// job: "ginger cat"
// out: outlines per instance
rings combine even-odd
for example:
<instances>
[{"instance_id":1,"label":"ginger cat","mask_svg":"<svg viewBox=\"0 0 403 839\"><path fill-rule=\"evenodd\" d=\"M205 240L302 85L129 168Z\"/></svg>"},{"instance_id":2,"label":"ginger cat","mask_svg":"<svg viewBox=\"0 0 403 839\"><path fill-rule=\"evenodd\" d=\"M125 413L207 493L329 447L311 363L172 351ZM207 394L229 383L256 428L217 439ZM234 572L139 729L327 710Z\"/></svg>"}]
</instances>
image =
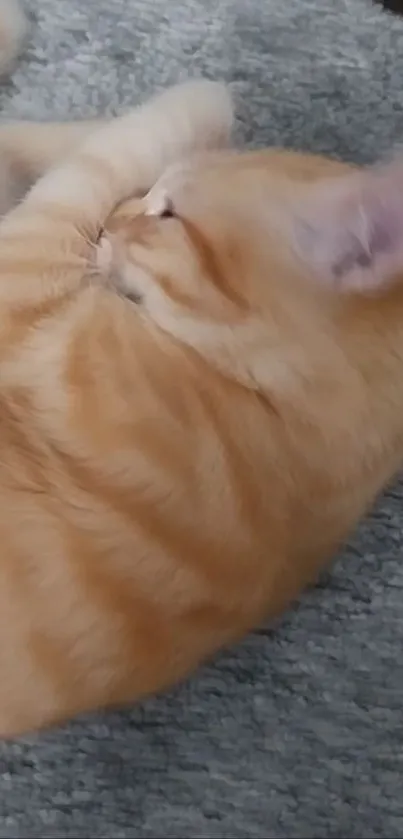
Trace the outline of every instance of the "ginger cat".
<instances>
[{"instance_id":1,"label":"ginger cat","mask_svg":"<svg viewBox=\"0 0 403 839\"><path fill-rule=\"evenodd\" d=\"M277 151L201 153L202 144L214 149L225 137L230 119L228 102L221 88L202 84L168 92L139 111L96 131L65 163L44 177L0 226L0 634L0 735L11 736L60 721L83 711L127 702L179 680L204 658L285 607L319 571L402 462L403 451L403 175L400 165L361 171L324 159ZM147 196L115 206L128 195L149 189ZM197 148L200 154L179 162Z\"/></svg>"}]
</instances>

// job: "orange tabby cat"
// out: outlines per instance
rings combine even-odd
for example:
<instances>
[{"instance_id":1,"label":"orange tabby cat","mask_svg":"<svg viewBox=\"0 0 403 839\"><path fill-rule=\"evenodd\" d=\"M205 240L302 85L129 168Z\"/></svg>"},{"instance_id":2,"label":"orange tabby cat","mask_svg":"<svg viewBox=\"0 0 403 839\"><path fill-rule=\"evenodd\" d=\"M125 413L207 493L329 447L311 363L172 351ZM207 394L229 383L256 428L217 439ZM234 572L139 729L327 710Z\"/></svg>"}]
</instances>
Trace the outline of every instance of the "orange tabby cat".
<instances>
[{"instance_id":1,"label":"orange tabby cat","mask_svg":"<svg viewBox=\"0 0 403 839\"><path fill-rule=\"evenodd\" d=\"M323 159L277 152L212 153L170 168L143 200L128 202L113 214L99 240L100 228L118 200L156 180L165 163L191 150L196 137L207 136L212 147L224 128L218 114L227 107L222 94L201 88L203 102L192 89L186 101L194 122L184 130L183 96L176 91L95 133L70 161L44 178L0 227L0 542L0 733L5 737L94 708L126 702L178 680L207 656L285 606L330 556L403 460L403 177L399 165L377 171L360 171ZM151 128L158 114L158 138Z\"/></svg>"}]
</instances>

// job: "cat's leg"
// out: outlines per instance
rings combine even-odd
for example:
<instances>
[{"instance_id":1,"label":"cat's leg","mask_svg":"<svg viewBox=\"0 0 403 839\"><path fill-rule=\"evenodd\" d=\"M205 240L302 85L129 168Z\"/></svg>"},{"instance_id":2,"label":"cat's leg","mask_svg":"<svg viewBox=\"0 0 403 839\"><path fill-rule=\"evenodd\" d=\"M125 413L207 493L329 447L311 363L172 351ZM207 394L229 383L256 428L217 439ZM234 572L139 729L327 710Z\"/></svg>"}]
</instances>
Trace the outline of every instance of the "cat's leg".
<instances>
[{"instance_id":1,"label":"cat's leg","mask_svg":"<svg viewBox=\"0 0 403 839\"><path fill-rule=\"evenodd\" d=\"M30 187L52 167L60 163L80 145L94 131L105 125L107 121L95 120L69 122L37 122L20 121L0 124L0 215L4 215L20 200L24 197Z\"/></svg>"},{"instance_id":2,"label":"cat's leg","mask_svg":"<svg viewBox=\"0 0 403 839\"><path fill-rule=\"evenodd\" d=\"M101 226L117 204L135 192L148 190L168 165L196 150L214 148L227 141L232 121L232 108L228 92L223 85L199 80L169 89L129 114L114 120L91 135L65 163L50 171L30 191L24 201L8 214L0 224L0 304L21 302L31 305L77 288L82 282L92 250Z\"/></svg>"},{"instance_id":3,"label":"cat's leg","mask_svg":"<svg viewBox=\"0 0 403 839\"><path fill-rule=\"evenodd\" d=\"M0 5L0 77L11 71L26 39L29 28L28 21L22 5L19 0L1 0Z\"/></svg>"}]
</instances>

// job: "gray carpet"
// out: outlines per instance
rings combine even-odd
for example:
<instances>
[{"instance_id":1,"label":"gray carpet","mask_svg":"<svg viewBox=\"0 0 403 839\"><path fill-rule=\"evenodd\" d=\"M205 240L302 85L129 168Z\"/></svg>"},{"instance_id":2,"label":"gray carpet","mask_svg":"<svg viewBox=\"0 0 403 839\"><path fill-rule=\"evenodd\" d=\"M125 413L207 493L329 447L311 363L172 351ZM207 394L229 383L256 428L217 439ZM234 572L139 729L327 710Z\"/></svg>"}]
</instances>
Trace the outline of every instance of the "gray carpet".
<instances>
[{"instance_id":1,"label":"gray carpet","mask_svg":"<svg viewBox=\"0 0 403 839\"><path fill-rule=\"evenodd\" d=\"M170 694L123 713L93 717L39 737L0 746L0 837L39 837L257 837L403 837L403 574L402 561L403 487L388 493L322 584L308 593L274 631L258 631ZM31 43L13 79L0 93L0 106L5 117L60 117L118 110L158 87L195 73L228 78L239 98L239 136L252 144L277 143L329 153L357 161L368 161L401 143L403 135L403 19L393 18L364 0L186 0L30 0L35 22Z\"/></svg>"}]
</instances>

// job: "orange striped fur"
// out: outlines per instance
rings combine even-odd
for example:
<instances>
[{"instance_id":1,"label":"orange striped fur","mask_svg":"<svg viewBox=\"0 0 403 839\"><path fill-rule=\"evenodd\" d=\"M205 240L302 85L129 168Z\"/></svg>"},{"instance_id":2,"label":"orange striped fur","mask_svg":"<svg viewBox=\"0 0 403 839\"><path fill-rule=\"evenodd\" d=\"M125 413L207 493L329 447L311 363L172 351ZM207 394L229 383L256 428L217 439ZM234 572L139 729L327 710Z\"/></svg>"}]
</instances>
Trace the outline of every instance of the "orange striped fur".
<instances>
[{"instance_id":1,"label":"orange striped fur","mask_svg":"<svg viewBox=\"0 0 403 839\"><path fill-rule=\"evenodd\" d=\"M315 183L349 176L350 168L322 159L279 152L201 154L184 169L168 165L200 147L220 144L230 119L222 89L202 85L168 92L145 108L95 132L65 163L44 178L0 226L0 692L0 735L9 736L60 721L80 712L130 701L182 678L203 659L268 617L278 614L317 573L400 464L403 450L403 292L400 280L374 298L366 295L341 296L312 281L283 224L297 198L304 199ZM167 173L146 198L119 204L127 195L146 191L166 168Z\"/></svg>"}]
</instances>

